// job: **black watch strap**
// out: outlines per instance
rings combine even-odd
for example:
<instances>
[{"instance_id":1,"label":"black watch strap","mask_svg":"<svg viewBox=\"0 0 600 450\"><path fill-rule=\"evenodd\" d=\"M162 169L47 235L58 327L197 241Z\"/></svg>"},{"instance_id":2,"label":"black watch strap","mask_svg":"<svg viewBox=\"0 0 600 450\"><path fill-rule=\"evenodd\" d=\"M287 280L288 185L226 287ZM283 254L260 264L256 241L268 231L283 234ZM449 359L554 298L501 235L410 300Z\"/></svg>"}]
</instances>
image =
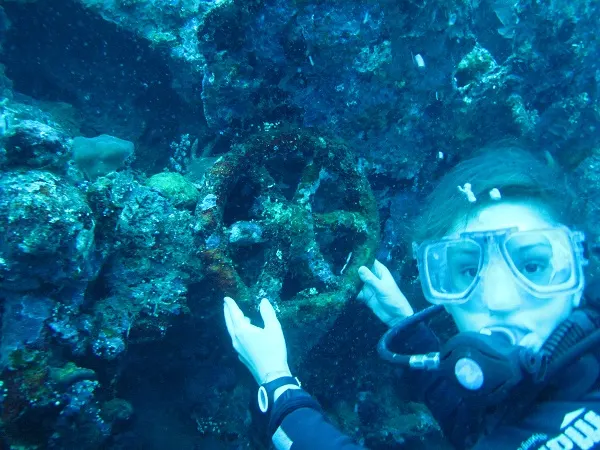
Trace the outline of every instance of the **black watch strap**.
<instances>
[{"instance_id":1,"label":"black watch strap","mask_svg":"<svg viewBox=\"0 0 600 450\"><path fill-rule=\"evenodd\" d=\"M258 388L258 399L257 397L259 411L265 414L272 409L274 402L274 394L277 389L283 386L292 384L299 387L302 385L296 377L284 376L263 384Z\"/></svg>"}]
</instances>

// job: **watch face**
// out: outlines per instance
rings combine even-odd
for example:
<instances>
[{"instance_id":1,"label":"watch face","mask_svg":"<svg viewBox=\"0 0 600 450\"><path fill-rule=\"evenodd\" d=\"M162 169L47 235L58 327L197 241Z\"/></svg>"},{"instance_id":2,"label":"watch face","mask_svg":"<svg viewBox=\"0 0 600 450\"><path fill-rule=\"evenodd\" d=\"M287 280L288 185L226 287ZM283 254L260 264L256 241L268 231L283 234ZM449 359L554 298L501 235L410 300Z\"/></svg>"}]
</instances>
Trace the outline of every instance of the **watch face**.
<instances>
[{"instance_id":1,"label":"watch face","mask_svg":"<svg viewBox=\"0 0 600 450\"><path fill-rule=\"evenodd\" d=\"M258 403L259 409L262 413L266 413L268 410L270 405L269 404L268 394L266 389L264 386L260 386L259 390L258 391Z\"/></svg>"}]
</instances>

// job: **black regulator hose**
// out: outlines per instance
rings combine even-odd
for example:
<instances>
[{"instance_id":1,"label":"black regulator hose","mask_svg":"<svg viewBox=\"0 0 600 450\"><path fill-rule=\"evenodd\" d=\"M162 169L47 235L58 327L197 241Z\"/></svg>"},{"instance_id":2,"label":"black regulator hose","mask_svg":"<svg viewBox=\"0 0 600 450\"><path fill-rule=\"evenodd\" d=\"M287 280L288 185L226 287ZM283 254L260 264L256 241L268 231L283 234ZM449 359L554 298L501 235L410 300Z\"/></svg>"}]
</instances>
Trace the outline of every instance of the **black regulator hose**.
<instances>
[{"instance_id":1,"label":"black regulator hose","mask_svg":"<svg viewBox=\"0 0 600 450\"><path fill-rule=\"evenodd\" d=\"M570 317L561 323L544 344L539 352L548 358L548 370L546 376L550 378L567 365L580 357L584 354L597 347L600 342L600 314L595 309L585 308L573 312Z\"/></svg>"},{"instance_id":2,"label":"black regulator hose","mask_svg":"<svg viewBox=\"0 0 600 450\"><path fill-rule=\"evenodd\" d=\"M599 300L586 307L576 310L556 328L537 354L536 360L543 359L545 369L540 371L537 378L539 382L551 379L559 371L591 350L600 347L600 310L598 306ZM443 305L433 305L404 319L398 324L387 331L380 340L377 347L378 353L381 358L396 365L424 369L431 369L438 368L432 366L431 355L420 355L396 353L390 350L392 343L400 333L406 332L416 325L443 311ZM532 367L523 367L531 373L538 372Z\"/></svg>"},{"instance_id":3,"label":"black regulator hose","mask_svg":"<svg viewBox=\"0 0 600 450\"><path fill-rule=\"evenodd\" d=\"M399 365L410 367L410 360L414 355L395 353L389 350L389 348L393 340L401 333L406 331L415 325L420 323L441 311L444 307L438 304L417 312L410 316L404 319L398 324L388 330L379 341L377 348L378 353L381 358L387 361Z\"/></svg>"}]
</instances>

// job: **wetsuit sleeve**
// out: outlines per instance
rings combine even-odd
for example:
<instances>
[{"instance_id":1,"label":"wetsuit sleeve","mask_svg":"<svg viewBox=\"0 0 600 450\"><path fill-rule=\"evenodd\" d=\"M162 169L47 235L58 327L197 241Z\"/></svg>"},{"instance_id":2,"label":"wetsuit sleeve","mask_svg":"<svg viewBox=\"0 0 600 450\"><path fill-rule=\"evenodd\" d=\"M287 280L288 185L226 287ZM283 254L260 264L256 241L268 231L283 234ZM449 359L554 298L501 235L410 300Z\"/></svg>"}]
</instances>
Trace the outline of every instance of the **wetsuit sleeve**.
<instances>
[{"instance_id":1,"label":"wetsuit sleeve","mask_svg":"<svg viewBox=\"0 0 600 450\"><path fill-rule=\"evenodd\" d=\"M277 450L311 450L320 449L343 450L356 450L364 448L353 442L351 438L341 432L326 419L319 405L309 394L301 389L287 390L277 401L269 421L269 434L272 438L272 442ZM439 342L434 333L426 325L418 324L412 334L392 343L390 350L399 352L407 348L414 348L420 352L436 351L439 347ZM418 374L422 379L424 375L422 372Z\"/></svg>"},{"instance_id":2,"label":"wetsuit sleeve","mask_svg":"<svg viewBox=\"0 0 600 450\"><path fill-rule=\"evenodd\" d=\"M277 400L269 421L269 433L276 450L311 450L320 449L343 450L357 450L365 448L354 443L351 438L342 433L326 419L318 403L307 393L300 389L285 391Z\"/></svg>"}]
</instances>

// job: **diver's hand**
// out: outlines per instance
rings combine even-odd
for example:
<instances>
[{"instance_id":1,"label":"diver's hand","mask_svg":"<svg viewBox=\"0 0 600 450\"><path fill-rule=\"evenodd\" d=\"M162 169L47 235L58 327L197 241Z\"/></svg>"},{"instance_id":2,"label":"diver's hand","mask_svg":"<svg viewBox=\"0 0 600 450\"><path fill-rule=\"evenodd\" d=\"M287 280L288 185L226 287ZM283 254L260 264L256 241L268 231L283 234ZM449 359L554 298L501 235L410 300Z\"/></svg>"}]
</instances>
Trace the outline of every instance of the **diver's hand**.
<instances>
[{"instance_id":1,"label":"diver's hand","mask_svg":"<svg viewBox=\"0 0 600 450\"><path fill-rule=\"evenodd\" d=\"M224 297L224 313L227 329L231 337L233 346L238 354L239 358L250 371L259 385L283 376L291 376L287 360L287 351L285 341L280 323L272 306L266 298L262 300L259 307L264 324L264 328L256 327L250 323L250 319L246 317L233 299Z\"/></svg>"},{"instance_id":2,"label":"diver's hand","mask_svg":"<svg viewBox=\"0 0 600 450\"><path fill-rule=\"evenodd\" d=\"M389 271L383 264L375 260L372 271L362 265L358 270L359 277L364 282L364 286L358 295L357 299L365 302L378 318L391 327L403 319L413 314L414 312L410 304L397 285Z\"/></svg>"}]
</instances>

